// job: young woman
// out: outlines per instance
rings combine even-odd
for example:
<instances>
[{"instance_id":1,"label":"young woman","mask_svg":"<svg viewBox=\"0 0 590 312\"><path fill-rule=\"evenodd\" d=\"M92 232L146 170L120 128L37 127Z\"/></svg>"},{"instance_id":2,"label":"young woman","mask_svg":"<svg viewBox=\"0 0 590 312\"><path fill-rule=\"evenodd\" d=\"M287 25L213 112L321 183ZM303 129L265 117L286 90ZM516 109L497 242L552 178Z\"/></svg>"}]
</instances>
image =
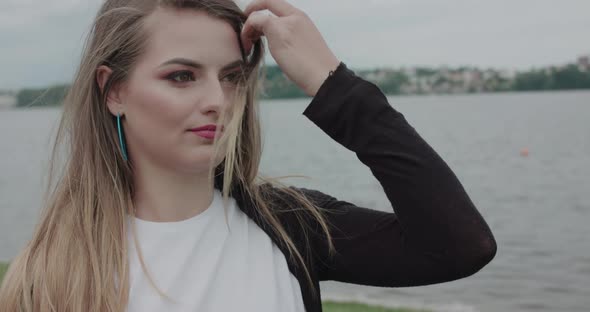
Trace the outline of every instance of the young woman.
<instances>
[{"instance_id":1,"label":"young woman","mask_svg":"<svg viewBox=\"0 0 590 312\"><path fill-rule=\"evenodd\" d=\"M451 169L391 104L375 85L360 78L335 57L308 16L284 0L254 0L243 12L232 0L107 0L98 13L73 83L66 98L60 127L52 158L58 171L58 147L65 142L69 148L62 175L49 179L46 206L31 241L13 261L0 290L1 311L309 311L321 311L320 280L389 287L412 286L446 282L472 275L491 261L496 251L494 236ZM360 207L315 190L285 185L257 174L262 150L256 97L264 48L260 36L266 36L271 54L286 75L313 99L302 113L332 138L358 156L380 182L396 213ZM274 14L261 14L265 8Z\"/></svg>"}]
</instances>

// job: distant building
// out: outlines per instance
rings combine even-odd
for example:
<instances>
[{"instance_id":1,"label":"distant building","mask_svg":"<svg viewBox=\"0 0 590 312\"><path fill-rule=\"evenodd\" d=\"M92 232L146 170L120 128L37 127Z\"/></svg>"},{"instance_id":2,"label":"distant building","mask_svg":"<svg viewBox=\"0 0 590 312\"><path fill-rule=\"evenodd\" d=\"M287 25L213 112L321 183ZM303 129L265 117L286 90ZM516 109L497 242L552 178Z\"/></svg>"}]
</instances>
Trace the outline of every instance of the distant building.
<instances>
[{"instance_id":1,"label":"distant building","mask_svg":"<svg viewBox=\"0 0 590 312\"><path fill-rule=\"evenodd\" d=\"M590 71L590 57L588 56L582 56L578 58L577 66L578 64L578 69L582 71Z\"/></svg>"},{"instance_id":2,"label":"distant building","mask_svg":"<svg viewBox=\"0 0 590 312\"><path fill-rule=\"evenodd\" d=\"M515 78L516 74L514 70L503 69L499 71L500 78L501 77L505 79L511 79Z\"/></svg>"},{"instance_id":3,"label":"distant building","mask_svg":"<svg viewBox=\"0 0 590 312\"><path fill-rule=\"evenodd\" d=\"M12 95L0 95L0 110L12 108L16 106L16 97Z\"/></svg>"},{"instance_id":4,"label":"distant building","mask_svg":"<svg viewBox=\"0 0 590 312\"><path fill-rule=\"evenodd\" d=\"M387 71L382 69L380 69L367 73L365 78L372 81L380 81L384 80L387 76L388 72Z\"/></svg>"}]
</instances>

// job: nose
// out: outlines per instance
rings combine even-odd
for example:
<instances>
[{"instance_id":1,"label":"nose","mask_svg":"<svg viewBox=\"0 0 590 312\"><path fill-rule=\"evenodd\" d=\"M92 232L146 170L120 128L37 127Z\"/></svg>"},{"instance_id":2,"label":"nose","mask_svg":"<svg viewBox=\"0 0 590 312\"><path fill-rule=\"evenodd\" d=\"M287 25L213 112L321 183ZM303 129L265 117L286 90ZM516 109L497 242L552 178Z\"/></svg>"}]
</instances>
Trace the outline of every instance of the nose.
<instances>
[{"instance_id":1,"label":"nose","mask_svg":"<svg viewBox=\"0 0 590 312\"><path fill-rule=\"evenodd\" d=\"M202 113L207 115L212 114L219 115L225 106L225 95L223 87L221 82L217 78L213 77L206 80L208 81L205 87L202 91L205 94L202 98L202 102L201 109Z\"/></svg>"}]
</instances>

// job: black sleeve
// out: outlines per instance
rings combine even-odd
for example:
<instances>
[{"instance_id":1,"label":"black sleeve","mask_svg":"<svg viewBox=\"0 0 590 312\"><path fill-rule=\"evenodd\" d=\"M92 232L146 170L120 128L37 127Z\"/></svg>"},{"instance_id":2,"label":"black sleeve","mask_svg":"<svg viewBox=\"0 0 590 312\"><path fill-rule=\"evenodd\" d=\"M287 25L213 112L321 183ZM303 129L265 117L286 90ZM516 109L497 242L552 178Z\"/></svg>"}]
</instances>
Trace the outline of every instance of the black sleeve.
<instances>
[{"instance_id":1,"label":"black sleeve","mask_svg":"<svg viewBox=\"0 0 590 312\"><path fill-rule=\"evenodd\" d=\"M383 188L395 212L385 212L358 206L315 190L297 188L318 205L330 212L325 214L330 225L337 254L329 256L325 236L315 235L312 241L315 268L320 280L332 280L357 284L391 287L426 285L454 280L474 274L492 260L496 253L496 242L488 226L472 202L458 179L445 162L421 137L400 112L394 109L377 86L359 77L342 62L333 75L327 78L303 114L336 141L355 153L360 161L368 166Z\"/></svg>"}]
</instances>

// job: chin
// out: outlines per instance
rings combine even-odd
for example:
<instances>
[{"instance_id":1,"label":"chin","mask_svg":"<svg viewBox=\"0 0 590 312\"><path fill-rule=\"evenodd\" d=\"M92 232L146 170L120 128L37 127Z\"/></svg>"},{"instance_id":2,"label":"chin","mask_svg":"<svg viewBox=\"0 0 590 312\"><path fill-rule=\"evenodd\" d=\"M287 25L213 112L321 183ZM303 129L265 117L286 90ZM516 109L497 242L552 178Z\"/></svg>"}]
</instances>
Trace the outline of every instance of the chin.
<instances>
[{"instance_id":1,"label":"chin","mask_svg":"<svg viewBox=\"0 0 590 312\"><path fill-rule=\"evenodd\" d=\"M210 169L211 161L213 156L213 152L208 153L201 153L197 156L187 159L186 157L180 161L183 165L184 170L191 172L198 173L206 172ZM216 167L224 161L225 158L223 154L222 157L218 157L218 159L213 163L213 167Z\"/></svg>"}]
</instances>

